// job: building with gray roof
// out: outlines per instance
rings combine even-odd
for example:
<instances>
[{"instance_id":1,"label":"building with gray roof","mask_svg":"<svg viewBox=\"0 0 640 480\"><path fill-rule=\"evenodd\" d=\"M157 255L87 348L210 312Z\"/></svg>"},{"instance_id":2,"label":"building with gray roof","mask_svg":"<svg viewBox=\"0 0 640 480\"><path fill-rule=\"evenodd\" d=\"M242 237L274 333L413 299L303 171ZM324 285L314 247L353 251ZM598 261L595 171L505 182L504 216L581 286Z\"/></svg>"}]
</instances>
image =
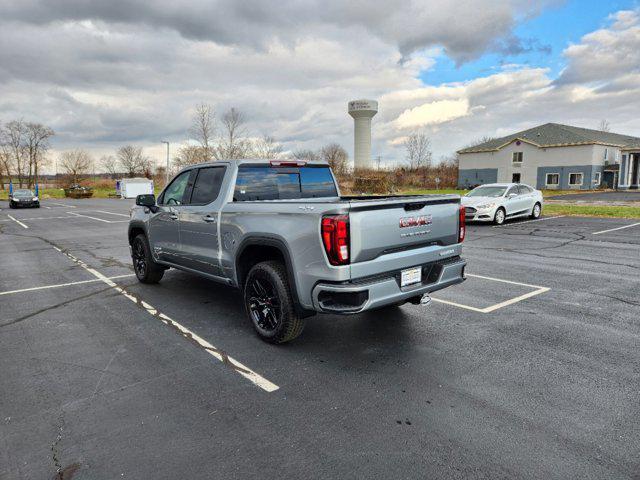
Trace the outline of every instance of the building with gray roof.
<instances>
[{"instance_id":1,"label":"building with gray roof","mask_svg":"<svg viewBox=\"0 0 640 480\"><path fill-rule=\"evenodd\" d=\"M549 123L499 138L491 139L458 151L459 165L458 186L464 188L486 183L504 182L527 183L541 189L576 189L587 190L601 188L638 188L640 184L640 138L632 136L553 123Z\"/></svg>"}]
</instances>

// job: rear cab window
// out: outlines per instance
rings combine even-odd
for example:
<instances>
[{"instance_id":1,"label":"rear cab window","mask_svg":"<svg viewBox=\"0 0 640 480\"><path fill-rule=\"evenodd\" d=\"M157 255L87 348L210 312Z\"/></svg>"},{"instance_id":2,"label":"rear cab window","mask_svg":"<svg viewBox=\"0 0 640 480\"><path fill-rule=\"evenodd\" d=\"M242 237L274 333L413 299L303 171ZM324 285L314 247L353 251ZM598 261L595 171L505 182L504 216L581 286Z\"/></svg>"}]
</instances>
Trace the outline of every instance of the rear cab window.
<instances>
[{"instance_id":1,"label":"rear cab window","mask_svg":"<svg viewBox=\"0 0 640 480\"><path fill-rule=\"evenodd\" d=\"M265 165L256 165L247 164L239 166L234 195L234 201L245 201L334 197L339 196L332 176L329 167L325 165L309 165L296 167Z\"/></svg>"}]
</instances>

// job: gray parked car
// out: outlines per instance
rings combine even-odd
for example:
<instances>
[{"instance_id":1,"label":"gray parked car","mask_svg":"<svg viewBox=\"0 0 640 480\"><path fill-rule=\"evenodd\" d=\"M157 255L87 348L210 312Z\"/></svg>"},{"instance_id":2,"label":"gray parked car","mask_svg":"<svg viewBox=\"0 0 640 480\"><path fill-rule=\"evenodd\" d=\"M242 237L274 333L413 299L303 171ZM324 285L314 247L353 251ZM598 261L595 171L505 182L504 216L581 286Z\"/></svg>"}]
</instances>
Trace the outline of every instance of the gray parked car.
<instances>
[{"instance_id":1,"label":"gray parked car","mask_svg":"<svg viewBox=\"0 0 640 480\"><path fill-rule=\"evenodd\" d=\"M128 234L136 276L143 283L158 283L168 267L179 268L241 289L247 314L260 337L275 344L292 340L302 332L305 317L315 313L352 314L389 305L428 302L428 293L464 281L465 261L460 257L465 230L464 210L457 195L381 196L340 196L333 174L325 162L238 160L202 164L189 167L179 173L156 199L153 195L139 195L132 210Z\"/></svg>"}]
</instances>

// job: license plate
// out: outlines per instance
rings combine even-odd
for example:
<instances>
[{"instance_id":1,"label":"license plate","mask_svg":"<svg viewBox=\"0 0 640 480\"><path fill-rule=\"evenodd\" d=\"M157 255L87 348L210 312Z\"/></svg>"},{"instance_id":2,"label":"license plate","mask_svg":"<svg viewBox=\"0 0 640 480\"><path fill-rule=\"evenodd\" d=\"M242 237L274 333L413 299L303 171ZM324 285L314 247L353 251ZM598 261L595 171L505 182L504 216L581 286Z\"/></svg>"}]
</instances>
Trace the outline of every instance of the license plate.
<instances>
[{"instance_id":1,"label":"license plate","mask_svg":"<svg viewBox=\"0 0 640 480\"><path fill-rule=\"evenodd\" d=\"M401 287L417 283L421 281L422 272L421 267L413 267L415 268L406 269L401 271Z\"/></svg>"}]
</instances>

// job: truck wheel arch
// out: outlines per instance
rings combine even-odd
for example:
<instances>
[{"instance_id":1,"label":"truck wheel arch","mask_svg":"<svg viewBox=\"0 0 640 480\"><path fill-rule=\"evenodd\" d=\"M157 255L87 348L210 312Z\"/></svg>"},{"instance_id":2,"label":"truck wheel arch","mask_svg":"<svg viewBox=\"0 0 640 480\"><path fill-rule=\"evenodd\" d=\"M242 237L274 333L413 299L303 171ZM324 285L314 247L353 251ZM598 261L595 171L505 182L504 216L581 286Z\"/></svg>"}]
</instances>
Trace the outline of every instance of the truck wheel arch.
<instances>
[{"instance_id":1,"label":"truck wheel arch","mask_svg":"<svg viewBox=\"0 0 640 480\"><path fill-rule=\"evenodd\" d=\"M290 253L284 241L278 238L267 236L252 236L242 241L237 251L235 263L235 279L237 286L241 289L243 288L244 280L250 269L256 264L265 261L274 260L281 261L284 265L286 270L291 291L297 313L302 316L309 316L315 314L315 311L306 309L299 303L299 297L296 284L294 271Z\"/></svg>"}]
</instances>

